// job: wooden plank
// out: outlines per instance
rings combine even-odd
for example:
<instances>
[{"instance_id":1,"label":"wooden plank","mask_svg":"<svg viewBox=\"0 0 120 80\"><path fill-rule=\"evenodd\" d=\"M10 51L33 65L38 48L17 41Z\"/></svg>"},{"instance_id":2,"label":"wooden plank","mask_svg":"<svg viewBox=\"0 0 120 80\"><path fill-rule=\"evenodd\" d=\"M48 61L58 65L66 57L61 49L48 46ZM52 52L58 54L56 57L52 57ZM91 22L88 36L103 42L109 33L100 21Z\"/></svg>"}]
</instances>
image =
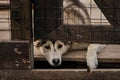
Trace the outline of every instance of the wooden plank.
<instances>
[{"instance_id":1,"label":"wooden plank","mask_svg":"<svg viewBox=\"0 0 120 80\"><path fill-rule=\"evenodd\" d=\"M47 34L46 39L57 40L63 40L78 41L92 43L101 43L106 44L104 43L109 44L107 43L111 44L109 43L114 44L120 44L120 36L119 38L120 34L120 28L114 28L114 26L102 25L64 25L60 26L57 30L53 30L51 33Z\"/></svg>"},{"instance_id":2,"label":"wooden plank","mask_svg":"<svg viewBox=\"0 0 120 80\"><path fill-rule=\"evenodd\" d=\"M0 41L0 52L1 50L0 56L0 60L1 58L0 63L0 69L7 69L5 70L10 69L30 69L31 68L29 56L30 55L29 52L29 41Z\"/></svg>"},{"instance_id":3,"label":"wooden plank","mask_svg":"<svg viewBox=\"0 0 120 80\"><path fill-rule=\"evenodd\" d=\"M33 0L34 8L34 33L35 39L44 38L46 38L46 34L47 34L53 30L57 29L57 28L63 24L62 21L62 16L63 18L62 11L62 4L63 4L62 0Z\"/></svg>"},{"instance_id":4,"label":"wooden plank","mask_svg":"<svg viewBox=\"0 0 120 80\"><path fill-rule=\"evenodd\" d=\"M10 11L8 10L3 10L5 11L0 11L0 25L1 23L0 28L1 29L6 29L10 28Z\"/></svg>"},{"instance_id":5,"label":"wooden plank","mask_svg":"<svg viewBox=\"0 0 120 80\"><path fill-rule=\"evenodd\" d=\"M12 37L13 41L15 39L23 40L27 40L30 39L31 35L30 29L31 30L32 29L31 25L32 27L32 17L31 19L32 15L31 16L32 12L31 5L32 7L31 2L30 0L12 0L10 1L11 11L10 9L11 13L10 12L11 16L11 19L10 17L11 21L11 29Z\"/></svg>"},{"instance_id":6,"label":"wooden plank","mask_svg":"<svg viewBox=\"0 0 120 80\"><path fill-rule=\"evenodd\" d=\"M37 70L6 70L8 71L4 70L0 70L0 79L3 80L120 80L120 76L119 78L120 74L118 73L120 73L120 69L99 69L92 71L94 72L90 74L85 70L87 69L58 69L60 70L56 69L51 69L43 70L39 69Z\"/></svg>"},{"instance_id":7,"label":"wooden plank","mask_svg":"<svg viewBox=\"0 0 120 80\"><path fill-rule=\"evenodd\" d=\"M105 49L104 47L104 50L98 54L98 58L99 62L115 62L120 63L120 45L107 45ZM86 60L85 61L85 56L86 50L81 51L79 50L77 51L73 51L69 52L64 55L63 56L63 61L76 61L85 62ZM44 60L46 59L42 56L35 56L35 60Z\"/></svg>"}]
</instances>

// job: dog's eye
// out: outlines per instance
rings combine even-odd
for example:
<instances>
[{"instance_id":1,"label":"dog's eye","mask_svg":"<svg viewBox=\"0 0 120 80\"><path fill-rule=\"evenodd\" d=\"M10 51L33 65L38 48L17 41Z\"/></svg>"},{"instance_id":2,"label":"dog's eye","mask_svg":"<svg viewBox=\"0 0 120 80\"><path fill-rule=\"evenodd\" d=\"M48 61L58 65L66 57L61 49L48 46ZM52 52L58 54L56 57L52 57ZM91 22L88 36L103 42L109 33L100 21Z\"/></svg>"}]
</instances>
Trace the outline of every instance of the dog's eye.
<instances>
[{"instance_id":1,"label":"dog's eye","mask_svg":"<svg viewBox=\"0 0 120 80\"><path fill-rule=\"evenodd\" d=\"M63 45L58 45L58 48L62 48Z\"/></svg>"},{"instance_id":2,"label":"dog's eye","mask_svg":"<svg viewBox=\"0 0 120 80\"><path fill-rule=\"evenodd\" d=\"M47 49L50 49L50 46L43 46Z\"/></svg>"}]
</instances>

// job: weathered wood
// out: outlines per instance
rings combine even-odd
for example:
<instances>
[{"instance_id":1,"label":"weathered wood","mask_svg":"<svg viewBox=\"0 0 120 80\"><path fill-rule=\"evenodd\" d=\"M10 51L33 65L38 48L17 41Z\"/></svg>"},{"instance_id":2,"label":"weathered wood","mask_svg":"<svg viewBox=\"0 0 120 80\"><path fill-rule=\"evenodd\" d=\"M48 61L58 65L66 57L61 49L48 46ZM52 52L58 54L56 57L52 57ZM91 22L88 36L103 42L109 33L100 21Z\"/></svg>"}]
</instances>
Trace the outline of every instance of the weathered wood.
<instances>
[{"instance_id":1,"label":"weathered wood","mask_svg":"<svg viewBox=\"0 0 120 80\"><path fill-rule=\"evenodd\" d=\"M46 38L47 36L46 40L47 39L57 40L55 39L59 40L63 40L78 41L92 43L101 43L106 44L104 43L109 44L107 43L111 44L109 43L114 44L120 44L120 36L119 38L120 34L120 28L115 28L112 26L102 25L104 26L100 25L62 25L64 26L60 26L57 30L55 30L48 34L47 34Z\"/></svg>"},{"instance_id":2,"label":"weathered wood","mask_svg":"<svg viewBox=\"0 0 120 80\"><path fill-rule=\"evenodd\" d=\"M32 15L31 16L32 12L31 5L32 7L31 2L31 0L10 0L11 11L10 9L11 13L10 12L11 16L11 27L12 39L26 40L30 39L31 34L30 31L32 27L31 28L32 24L31 26L32 22L32 17L31 19Z\"/></svg>"},{"instance_id":3,"label":"weathered wood","mask_svg":"<svg viewBox=\"0 0 120 80\"><path fill-rule=\"evenodd\" d=\"M99 63L100 62L110 62L113 63L111 62L117 63L115 62L120 63L120 45L107 45L105 49L101 52L98 54ZM86 61L85 56L86 50L81 51L79 50L77 51L73 51L69 52L64 55L63 56L63 61L76 61L85 62ZM37 56L36 55L35 60L44 60L46 59L42 56Z\"/></svg>"},{"instance_id":4,"label":"weathered wood","mask_svg":"<svg viewBox=\"0 0 120 80\"><path fill-rule=\"evenodd\" d=\"M116 26L120 25L120 19L119 21L120 15L119 16L120 13L120 4L119 6L120 0L114 0L116 1L112 0L107 1L109 0L94 0L103 13L112 25L116 25Z\"/></svg>"},{"instance_id":5,"label":"weathered wood","mask_svg":"<svg viewBox=\"0 0 120 80\"><path fill-rule=\"evenodd\" d=\"M34 33L35 39L42 38L46 38L46 35L53 30L57 29L62 23L62 3L63 5L62 0L33 0L34 6Z\"/></svg>"},{"instance_id":6,"label":"weathered wood","mask_svg":"<svg viewBox=\"0 0 120 80\"><path fill-rule=\"evenodd\" d=\"M62 0L54 1L44 0L38 0L38 3L37 1L33 1L34 5L34 12L35 16L34 17L35 21L34 23L35 27L34 29L35 35L34 33L35 39L42 38L44 37L44 39L53 39L68 40L81 41L85 42L100 43L112 43L119 44L120 42L120 37L119 39L120 33L120 29L119 27L115 28L112 26L94 26L90 25L86 26L82 25L61 25L62 23L62 19L61 21L62 16L60 13L62 9L61 8L62 4L59 4L62 3ZM13 6L11 9L11 13L12 35L12 39L26 39L30 38L31 22L30 13L29 13L30 11L28 7L30 7L30 1L28 0L21 0L24 2L13 0L11 0L11 6ZM50 12L52 11L53 13ZM21 16L23 17L18 17ZM52 33L47 33L50 32ZM59 1L59 3L57 2ZM22 3L22 7L21 5ZM50 3L51 2L53 3ZM52 14L49 14L50 13Z\"/></svg>"},{"instance_id":7,"label":"weathered wood","mask_svg":"<svg viewBox=\"0 0 120 80\"><path fill-rule=\"evenodd\" d=\"M51 69L44 70L38 69L40 70L6 70L8 71L4 70L0 71L0 79L3 80L120 80L120 76L119 78L120 74L119 75L120 71L119 69L98 69L93 71L93 73L91 73L91 74L86 71L86 69L58 69L60 70L56 69L53 69L49 70Z\"/></svg>"},{"instance_id":8,"label":"weathered wood","mask_svg":"<svg viewBox=\"0 0 120 80\"><path fill-rule=\"evenodd\" d=\"M29 42L27 41L0 41L0 69L3 69L1 70L6 69L6 70L9 69L30 69L31 68L29 56L30 55L29 52Z\"/></svg>"}]
</instances>

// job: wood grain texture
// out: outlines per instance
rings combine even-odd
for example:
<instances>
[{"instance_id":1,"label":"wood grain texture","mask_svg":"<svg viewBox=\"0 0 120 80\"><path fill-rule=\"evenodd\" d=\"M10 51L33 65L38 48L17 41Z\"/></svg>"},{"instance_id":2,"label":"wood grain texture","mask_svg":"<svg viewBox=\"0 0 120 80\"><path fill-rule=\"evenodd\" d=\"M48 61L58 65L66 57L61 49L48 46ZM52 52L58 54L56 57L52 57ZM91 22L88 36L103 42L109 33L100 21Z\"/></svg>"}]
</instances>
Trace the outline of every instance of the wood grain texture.
<instances>
[{"instance_id":1,"label":"wood grain texture","mask_svg":"<svg viewBox=\"0 0 120 80\"><path fill-rule=\"evenodd\" d=\"M11 0L10 3L11 8L10 12L11 16L10 15L11 19L10 17L11 21L11 28L12 40L18 39L17 40L19 39L20 40L26 40L30 39L31 35L31 31L30 33L32 26L32 17L31 19L32 15L31 2L30 0L21 0L23 1L19 0Z\"/></svg>"},{"instance_id":2,"label":"wood grain texture","mask_svg":"<svg viewBox=\"0 0 120 80\"><path fill-rule=\"evenodd\" d=\"M14 69L12 70L17 69L30 69L31 68L29 56L30 55L29 52L29 42L27 41L0 41L0 69L5 70Z\"/></svg>"},{"instance_id":3,"label":"wood grain texture","mask_svg":"<svg viewBox=\"0 0 120 80\"><path fill-rule=\"evenodd\" d=\"M92 74L91 72L91 74L86 71L86 69L63 69L59 70L55 69L51 69L43 70L39 69L37 70L6 70L8 71L4 70L1 70L0 73L0 79L3 80L120 80L120 76L119 78L120 74L119 75L120 71L119 69L110 69L112 70L106 69L102 69L94 70Z\"/></svg>"}]
</instances>

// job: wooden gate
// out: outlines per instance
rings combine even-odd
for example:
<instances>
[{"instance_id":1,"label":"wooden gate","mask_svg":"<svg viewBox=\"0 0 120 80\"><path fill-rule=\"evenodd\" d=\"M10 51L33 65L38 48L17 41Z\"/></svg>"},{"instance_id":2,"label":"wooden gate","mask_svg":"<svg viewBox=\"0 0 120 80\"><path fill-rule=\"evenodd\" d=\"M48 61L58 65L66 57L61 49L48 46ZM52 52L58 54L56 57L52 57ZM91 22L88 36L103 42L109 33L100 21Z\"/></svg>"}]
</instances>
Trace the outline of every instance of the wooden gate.
<instances>
[{"instance_id":1,"label":"wooden gate","mask_svg":"<svg viewBox=\"0 0 120 80\"><path fill-rule=\"evenodd\" d=\"M14 0L10 0L10 4L4 5L0 3L0 10L8 9L10 10L11 30L11 34L12 38L11 40L1 41L0 42L0 80L78 80L76 79L85 80L102 80L106 79L111 80L120 80L120 66L116 69L98 69L94 70L91 74L87 73L86 69L79 69L81 68L75 69L45 69L35 69L34 66L34 60L43 60L44 62L45 58L44 57L38 58L33 58L32 42L33 36L32 31L33 33L32 22L32 9L34 9L34 25L35 39L41 38L46 39L52 39L57 40L55 39L66 40L81 41L85 42L98 43L102 43L106 44L110 43L114 44L120 44L120 37L119 16L119 5L116 3L119 3L120 1L118 0L115 2L114 0L114 6L112 0L106 1L108 0L93 0L97 3L101 10L107 18L112 25L108 26L102 25L64 25L62 21L63 21L62 9L63 3L62 5L62 0ZM115 54L112 56L107 55L104 58L102 54L101 56L103 57L100 58L101 62L108 62L117 63L117 65L120 65L120 60L119 56L120 53L119 48L120 46L118 45L117 48L113 46L112 48L110 47L105 50L104 49L104 53L109 53L108 51L110 51L107 49L113 49L112 53L110 54ZM65 61L69 61L69 60L73 61L77 61L81 62L81 61L85 62L85 60L84 56L79 59L80 54L79 56L78 52L74 52L70 55L66 55L62 57ZM76 53L78 55L73 56L72 57L73 53ZM68 37L69 31L72 35ZM117 53L117 57L116 59L115 53ZM78 34L79 35L81 36L79 40ZM74 33L72 32L77 31ZM85 51L82 52L85 53ZM78 32L80 31L81 33Z\"/></svg>"}]
</instances>

